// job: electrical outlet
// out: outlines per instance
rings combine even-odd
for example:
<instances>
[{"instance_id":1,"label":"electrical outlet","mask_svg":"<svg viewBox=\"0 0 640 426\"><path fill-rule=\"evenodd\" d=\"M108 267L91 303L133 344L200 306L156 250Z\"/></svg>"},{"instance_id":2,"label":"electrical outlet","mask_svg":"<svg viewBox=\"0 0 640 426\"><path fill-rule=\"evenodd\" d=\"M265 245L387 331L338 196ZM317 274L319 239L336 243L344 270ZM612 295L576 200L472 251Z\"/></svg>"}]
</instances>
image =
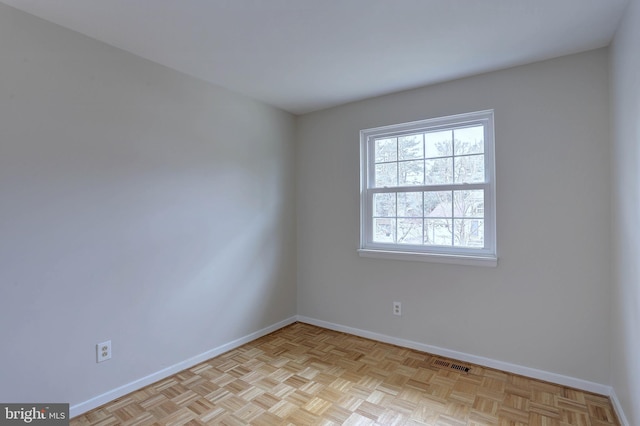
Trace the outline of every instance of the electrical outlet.
<instances>
[{"instance_id":1,"label":"electrical outlet","mask_svg":"<svg viewBox=\"0 0 640 426\"><path fill-rule=\"evenodd\" d=\"M99 363L111 359L112 355L111 340L96 344L96 362Z\"/></svg>"},{"instance_id":2,"label":"electrical outlet","mask_svg":"<svg viewBox=\"0 0 640 426\"><path fill-rule=\"evenodd\" d=\"M393 314L396 316L402 316L402 306L401 302L395 301L393 303Z\"/></svg>"}]
</instances>

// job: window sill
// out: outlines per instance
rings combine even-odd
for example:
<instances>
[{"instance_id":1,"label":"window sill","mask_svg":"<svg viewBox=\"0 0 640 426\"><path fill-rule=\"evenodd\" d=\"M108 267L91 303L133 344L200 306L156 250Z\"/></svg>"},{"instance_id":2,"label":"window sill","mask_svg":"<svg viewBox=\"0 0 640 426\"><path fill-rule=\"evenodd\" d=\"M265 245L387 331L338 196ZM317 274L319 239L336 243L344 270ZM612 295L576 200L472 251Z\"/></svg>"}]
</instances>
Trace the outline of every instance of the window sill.
<instances>
[{"instance_id":1,"label":"window sill","mask_svg":"<svg viewBox=\"0 0 640 426\"><path fill-rule=\"evenodd\" d=\"M360 257L397 260L430 262L463 265L470 266L497 267L497 257L491 256L472 256L426 253L421 253L377 250L365 249L359 249L358 252Z\"/></svg>"}]
</instances>

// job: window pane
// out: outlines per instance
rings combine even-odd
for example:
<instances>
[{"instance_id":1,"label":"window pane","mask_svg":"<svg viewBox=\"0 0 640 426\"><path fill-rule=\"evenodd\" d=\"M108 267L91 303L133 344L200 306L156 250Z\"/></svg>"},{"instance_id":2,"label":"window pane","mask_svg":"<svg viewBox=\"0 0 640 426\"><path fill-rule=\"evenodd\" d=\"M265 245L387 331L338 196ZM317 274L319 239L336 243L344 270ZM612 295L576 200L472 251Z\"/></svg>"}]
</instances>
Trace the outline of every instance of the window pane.
<instances>
[{"instance_id":1,"label":"window pane","mask_svg":"<svg viewBox=\"0 0 640 426\"><path fill-rule=\"evenodd\" d=\"M442 158L438 159L425 160L425 180L427 184L446 184L453 183L453 158Z\"/></svg>"},{"instance_id":2,"label":"window pane","mask_svg":"<svg viewBox=\"0 0 640 426\"><path fill-rule=\"evenodd\" d=\"M398 217L423 217L423 207L422 192L402 192L397 194L398 212Z\"/></svg>"},{"instance_id":3,"label":"window pane","mask_svg":"<svg viewBox=\"0 0 640 426\"><path fill-rule=\"evenodd\" d=\"M485 181L484 155L480 154L481 155L474 155L458 157L455 157L455 183L480 183Z\"/></svg>"},{"instance_id":4,"label":"window pane","mask_svg":"<svg viewBox=\"0 0 640 426\"><path fill-rule=\"evenodd\" d=\"M424 205L425 217L429 217L433 218L438 217L452 217L452 195L451 191L433 191L433 192L424 192Z\"/></svg>"},{"instance_id":5,"label":"window pane","mask_svg":"<svg viewBox=\"0 0 640 426\"><path fill-rule=\"evenodd\" d=\"M484 221L480 219L454 219L454 246L476 248L482 248L484 245Z\"/></svg>"},{"instance_id":6,"label":"window pane","mask_svg":"<svg viewBox=\"0 0 640 426\"><path fill-rule=\"evenodd\" d=\"M451 156L453 152L452 143L452 131L450 130L426 133L425 134L425 158Z\"/></svg>"},{"instance_id":7,"label":"window pane","mask_svg":"<svg viewBox=\"0 0 640 426\"><path fill-rule=\"evenodd\" d=\"M373 221L373 238L374 242L383 243L395 243L396 219L384 218L374 218Z\"/></svg>"},{"instance_id":8,"label":"window pane","mask_svg":"<svg viewBox=\"0 0 640 426\"><path fill-rule=\"evenodd\" d=\"M466 190L464 191L454 191L454 216L459 218L468 217L484 218L484 190Z\"/></svg>"},{"instance_id":9,"label":"window pane","mask_svg":"<svg viewBox=\"0 0 640 426\"><path fill-rule=\"evenodd\" d=\"M404 136L398 138L398 150L399 160L418 159L424 158L423 134L418 134L414 135Z\"/></svg>"},{"instance_id":10,"label":"window pane","mask_svg":"<svg viewBox=\"0 0 640 426\"><path fill-rule=\"evenodd\" d=\"M402 244L417 244L421 245L423 240L423 221L421 217L416 219L398 219L398 230L397 243Z\"/></svg>"},{"instance_id":11,"label":"window pane","mask_svg":"<svg viewBox=\"0 0 640 426\"><path fill-rule=\"evenodd\" d=\"M375 164L375 187L388 187L397 186L397 163L387 163L383 164Z\"/></svg>"},{"instance_id":12,"label":"window pane","mask_svg":"<svg viewBox=\"0 0 640 426\"><path fill-rule=\"evenodd\" d=\"M473 154L484 153L484 126L474 126L476 127L471 127L456 129L454 131L454 143L455 155Z\"/></svg>"},{"instance_id":13,"label":"window pane","mask_svg":"<svg viewBox=\"0 0 640 426\"><path fill-rule=\"evenodd\" d=\"M398 182L400 186L413 185L422 185L424 181L424 160L417 160L415 161L405 161L398 163L399 171L399 182Z\"/></svg>"},{"instance_id":14,"label":"window pane","mask_svg":"<svg viewBox=\"0 0 640 426\"><path fill-rule=\"evenodd\" d=\"M436 219L425 219L424 224L424 245L437 245L452 246L452 231L451 233L452 224L452 220Z\"/></svg>"},{"instance_id":15,"label":"window pane","mask_svg":"<svg viewBox=\"0 0 640 426\"><path fill-rule=\"evenodd\" d=\"M389 138L387 139L383 139L375 140L375 157L374 162L377 163L393 161L397 161L397 138Z\"/></svg>"},{"instance_id":16,"label":"window pane","mask_svg":"<svg viewBox=\"0 0 640 426\"><path fill-rule=\"evenodd\" d=\"M374 216L379 217L396 217L396 193L377 193L373 195L374 212Z\"/></svg>"},{"instance_id":17,"label":"window pane","mask_svg":"<svg viewBox=\"0 0 640 426\"><path fill-rule=\"evenodd\" d=\"M477 257L478 263L485 262L495 266L495 212L493 206L495 197L494 168L493 111L482 111L452 116L429 119L360 130L361 167L360 171L361 191L361 255L368 256L370 251L378 250L377 256L415 260L440 261L445 257L431 256L416 256L415 253L446 255L446 261L459 257L466 265L468 257ZM486 200L492 201L488 206Z\"/></svg>"}]
</instances>

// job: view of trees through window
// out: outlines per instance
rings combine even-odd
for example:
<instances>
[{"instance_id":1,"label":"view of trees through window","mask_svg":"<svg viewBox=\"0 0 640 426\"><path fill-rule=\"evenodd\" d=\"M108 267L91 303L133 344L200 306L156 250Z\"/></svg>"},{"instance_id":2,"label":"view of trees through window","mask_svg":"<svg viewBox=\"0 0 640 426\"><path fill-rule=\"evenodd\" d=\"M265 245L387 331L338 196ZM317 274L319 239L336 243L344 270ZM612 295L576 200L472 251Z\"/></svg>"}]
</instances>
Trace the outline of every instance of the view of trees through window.
<instances>
[{"instance_id":1,"label":"view of trees through window","mask_svg":"<svg viewBox=\"0 0 640 426\"><path fill-rule=\"evenodd\" d=\"M380 243L419 245L450 246L478 248L484 247L484 189L473 184L481 184L485 182L484 128L481 124L469 127L464 127L374 139L372 153L374 166L372 183L374 187L372 212L373 242Z\"/></svg>"}]
</instances>

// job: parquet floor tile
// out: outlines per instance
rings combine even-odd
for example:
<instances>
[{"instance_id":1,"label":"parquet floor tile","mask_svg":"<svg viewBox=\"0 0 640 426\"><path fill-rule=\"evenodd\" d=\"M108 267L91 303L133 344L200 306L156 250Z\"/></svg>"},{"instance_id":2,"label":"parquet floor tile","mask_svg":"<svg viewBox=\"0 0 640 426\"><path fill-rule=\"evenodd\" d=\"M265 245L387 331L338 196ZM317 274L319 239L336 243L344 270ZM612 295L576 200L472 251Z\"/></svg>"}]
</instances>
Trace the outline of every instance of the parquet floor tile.
<instances>
[{"instance_id":1,"label":"parquet floor tile","mask_svg":"<svg viewBox=\"0 0 640 426\"><path fill-rule=\"evenodd\" d=\"M533 379L366 339L301 323L295 323L278 331L125 396L71 420L71 426L247 425L266 426L348 425L447 426L613 426L619 424L610 401L607 397Z\"/></svg>"}]
</instances>

